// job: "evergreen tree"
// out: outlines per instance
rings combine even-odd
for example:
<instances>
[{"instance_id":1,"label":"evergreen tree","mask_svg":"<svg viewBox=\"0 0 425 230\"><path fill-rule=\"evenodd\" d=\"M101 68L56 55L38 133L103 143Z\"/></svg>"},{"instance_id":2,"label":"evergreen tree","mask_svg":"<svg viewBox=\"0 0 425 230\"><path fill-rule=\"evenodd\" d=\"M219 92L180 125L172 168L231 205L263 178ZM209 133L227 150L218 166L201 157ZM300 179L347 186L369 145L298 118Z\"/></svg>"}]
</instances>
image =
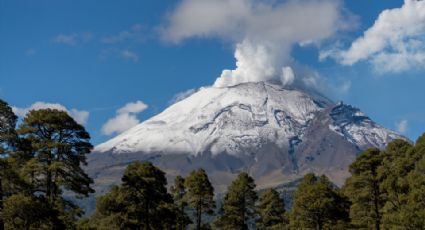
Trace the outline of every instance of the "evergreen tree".
<instances>
[{"instance_id":1,"label":"evergreen tree","mask_svg":"<svg viewBox=\"0 0 425 230\"><path fill-rule=\"evenodd\" d=\"M149 162L132 162L126 169L122 178L122 185L113 187L110 192L98 198L95 213L87 220L82 222L80 226L83 229L103 229L136 229L153 230L174 229L176 224L176 219L178 211L176 206L172 202L172 197L167 191L165 173L153 165Z\"/></svg>"},{"instance_id":2,"label":"evergreen tree","mask_svg":"<svg viewBox=\"0 0 425 230\"><path fill-rule=\"evenodd\" d=\"M221 229L227 229L231 230L234 229L247 230L249 222L253 223L253 218L255 214L255 203L257 199L257 195L255 190L254 190L256 186L253 178L248 175L247 173L243 172L238 175L238 176L232 183L228 188L228 192L225 196L223 206L223 212L221 216L217 219L216 224Z\"/></svg>"},{"instance_id":3,"label":"evergreen tree","mask_svg":"<svg viewBox=\"0 0 425 230\"><path fill-rule=\"evenodd\" d=\"M372 148L367 150L359 155L355 161L350 165L349 170L351 174L351 177L347 179L346 183L344 186L344 192L349 198L352 203L350 210L350 215L353 224L357 227L379 230L381 228L382 216L382 208L385 203L385 197L381 188L381 181L378 175L378 168L382 165L383 155L379 149Z\"/></svg>"},{"instance_id":4,"label":"evergreen tree","mask_svg":"<svg viewBox=\"0 0 425 230\"><path fill-rule=\"evenodd\" d=\"M299 186L295 194L293 208L291 215L291 227L298 229L306 229L310 228L319 230L326 229L337 229L341 226L339 225L348 220L348 210L349 204L345 197L341 196L340 192L332 185L326 176L321 176L320 178L316 178L313 174L307 174Z\"/></svg>"},{"instance_id":5,"label":"evergreen tree","mask_svg":"<svg viewBox=\"0 0 425 230\"><path fill-rule=\"evenodd\" d=\"M175 204L178 208L179 209L176 229L179 230L185 230L187 226L191 223L190 219L186 214L186 209L188 205L184 198L186 193L186 189L184 183L185 179L181 176L177 176L175 179L174 184L170 189Z\"/></svg>"},{"instance_id":6,"label":"evergreen tree","mask_svg":"<svg viewBox=\"0 0 425 230\"><path fill-rule=\"evenodd\" d=\"M0 213L0 230L4 230L3 211L3 202L7 195L11 193L11 187L13 187L12 181L16 178L15 173L11 164L9 157L11 153L16 145L17 139L16 131L15 130L17 119L11 108L7 103L0 99Z\"/></svg>"},{"instance_id":7,"label":"evergreen tree","mask_svg":"<svg viewBox=\"0 0 425 230\"><path fill-rule=\"evenodd\" d=\"M402 206L400 211L397 220L399 220L398 226L402 226L406 229L425 229L425 152L422 153L422 157L416 164L414 169L409 173L408 178L410 188L409 193L407 196L407 200L406 205ZM422 151L425 150L425 145L421 147ZM425 136L420 137L424 138ZM418 144L414 147L418 146Z\"/></svg>"},{"instance_id":8,"label":"evergreen tree","mask_svg":"<svg viewBox=\"0 0 425 230\"><path fill-rule=\"evenodd\" d=\"M172 201L171 196L167 193L165 173L153 165L149 162L134 162L128 166L123 176L122 181L123 183L122 188L126 196L127 209L135 211L135 220L138 227L143 226L144 229L155 229L154 225L155 225L157 221L162 221L159 215L157 215L159 206L164 202L169 203Z\"/></svg>"},{"instance_id":9,"label":"evergreen tree","mask_svg":"<svg viewBox=\"0 0 425 230\"><path fill-rule=\"evenodd\" d=\"M258 211L260 215L260 218L257 223L258 229L263 230L281 230L288 229L288 222L285 211L284 201L280 197L278 192L274 189L270 188L262 193L259 200Z\"/></svg>"},{"instance_id":10,"label":"evergreen tree","mask_svg":"<svg viewBox=\"0 0 425 230\"><path fill-rule=\"evenodd\" d=\"M408 142L401 140L396 140L389 144L385 152L385 156L383 164L379 170L382 176L383 180L381 187L385 193L387 199L383 211L383 227L393 229L425 229L425 152L425 135L419 137L414 147Z\"/></svg>"},{"instance_id":11,"label":"evergreen tree","mask_svg":"<svg viewBox=\"0 0 425 230\"><path fill-rule=\"evenodd\" d=\"M25 194L19 193L11 196L6 199L4 205L4 213L5 225L6 229L47 229L65 229L70 227L70 225L65 225L63 221L57 218L59 215L55 209L51 207L48 201L41 197L29 196Z\"/></svg>"},{"instance_id":12,"label":"evergreen tree","mask_svg":"<svg viewBox=\"0 0 425 230\"><path fill-rule=\"evenodd\" d=\"M380 183L380 188L385 198L385 203L382 209L382 225L384 228L388 227L390 228L399 226L400 218L403 218L400 214L402 207L406 205L410 188L407 176L414 168L417 161L413 150L413 146L408 142L402 139L393 141L387 146L386 150L381 152L383 159L382 164L378 169L378 175Z\"/></svg>"},{"instance_id":13,"label":"evergreen tree","mask_svg":"<svg viewBox=\"0 0 425 230\"><path fill-rule=\"evenodd\" d=\"M71 202L64 199L62 195L63 189L73 192L79 196L87 196L94 191L89 185L94 181L82 170L82 165L86 165L86 155L91 152L92 146L89 142L90 137L83 127L79 124L65 112L52 109L44 109L40 110L33 110L28 113L17 131L19 135L19 148L26 148L21 152L25 152L25 159L20 159L24 164L20 170L20 174L23 176L30 187L26 193L37 198L43 198L49 202L49 207L53 208L58 217L68 228L72 228L75 222L75 218L83 213L80 208L76 206ZM58 224L53 228L60 228Z\"/></svg>"},{"instance_id":14,"label":"evergreen tree","mask_svg":"<svg viewBox=\"0 0 425 230\"><path fill-rule=\"evenodd\" d=\"M201 230L203 227L202 215L206 214L213 214L215 206L214 197L214 189L211 184L206 173L203 169L199 169L191 172L189 176L185 180L185 186L187 190L185 195L185 199L188 203L189 207L194 210L195 221L195 226L196 230Z\"/></svg>"},{"instance_id":15,"label":"evergreen tree","mask_svg":"<svg viewBox=\"0 0 425 230\"><path fill-rule=\"evenodd\" d=\"M62 192L62 188L69 190L81 195L87 195L95 191L89 186L93 182L80 166L86 164L86 155L90 153L92 146L89 142L90 136L85 130L83 126L79 125L73 118L69 116L66 112L52 109L43 109L41 110L33 110L28 113L18 130L22 138L30 141L33 153L34 160L29 162L35 169L42 169L33 172L32 176L40 180L39 183L34 185L37 192L43 192L46 197L51 201L58 199Z\"/></svg>"}]
</instances>

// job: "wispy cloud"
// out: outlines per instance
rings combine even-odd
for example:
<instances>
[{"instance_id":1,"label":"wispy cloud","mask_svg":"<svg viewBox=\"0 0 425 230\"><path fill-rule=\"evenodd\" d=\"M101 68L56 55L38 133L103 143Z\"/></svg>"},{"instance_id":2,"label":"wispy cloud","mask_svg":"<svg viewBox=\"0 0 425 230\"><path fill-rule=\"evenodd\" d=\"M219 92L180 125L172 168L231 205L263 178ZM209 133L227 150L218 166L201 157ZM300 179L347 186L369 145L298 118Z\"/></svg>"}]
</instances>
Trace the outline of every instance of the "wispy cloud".
<instances>
[{"instance_id":1,"label":"wispy cloud","mask_svg":"<svg viewBox=\"0 0 425 230\"><path fill-rule=\"evenodd\" d=\"M25 51L25 55L29 57L30 56L32 56L36 54L36 49L32 48L30 48Z\"/></svg>"},{"instance_id":2,"label":"wispy cloud","mask_svg":"<svg viewBox=\"0 0 425 230\"><path fill-rule=\"evenodd\" d=\"M107 135L118 134L123 132L135 126L141 122L137 117L137 115L147 109L148 107L144 102L140 101L131 102L122 107L116 111L116 115L105 123L102 128L102 134Z\"/></svg>"},{"instance_id":3,"label":"wispy cloud","mask_svg":"<svg viewBox=\"0 0 425 230\"><path fill-rule=\"evenodd\" d=\"M32 110L47 109L47 108L54 109L67 112L70 116L74 118L77 123L84 125L86 124L89 117L89 113L88 111L80 110L74 108L72 109L67 109L65 106L58 103L34 102L31 106L22 108L13 106L12 109L15 114L20 117L25 117L28 112Z\"/></svg>"},{"instance_id":4,"label":"wispy cloud","mask_svg":"<svg viewBox=\"0 0 425 230\"><path fill-rule=\"evenodd\" d=\"M123 59L128 60L135 62L138 62L139 60L139 55L135 52L131 50L127 49L111 48L107 48L109 49L105 49L101 52L100 57L102 59L106 59L112 56L115 57Z\"/></svg>"},{"instance_id":5,"label":"wispy cloud","mask_svg":"<svg viewBox=\"0 0 425 230\"><path fill-rule=\"evenodd\" d=\"M397 73L418 68L425 68L425 1L411 0L405 0L404 5L400 8L384 10L379 16L372 27L366 30L363 35L355 40L347 50L335 48L321 52L321 59L331 57L344 65L352 65L361 61L368 61L377 73Z\"/></svg>"},{"instance_id":6,"label":"wispy cloud","mask_svg":"<svg viewBox=\"0 0 425 230\"><path fill-rule=\"evenodd\" d=\"M113 44L120 43L128 41L135 42L139 42L143 41L146 37L147 36L143 33L145 28L145 27L139 24L135 24L128 30L124 30L118 33L113 35L107 36L101 38L101 42L107 44Z\"/></svg>"},{"instance_id":7,"label":"wispy cloud","mask_svg":"<svg viewBox=\"0 0 425 230\"><path fill-rule=\"evenodd\" d=\"M134 62L138 62L139 58L139 57L136 53L129 50L119 50L119 54L122 58L134 61Z\"/></svg>"},{"instance_id":8,"label":"wispy cloud","mask_svg":"<svg viewBox=\"0 0 425 230\"><path fill-rule=\"evenodd\" d=\"M60 34L54 37L52 40L54 43L67 45L72 46L74 46L82 42L84 42L84 43L89 41L92 40L93 36L93 34L89 32L83 32L85 33L80 33L64 34Z\"/></svg>"}]
</instances>

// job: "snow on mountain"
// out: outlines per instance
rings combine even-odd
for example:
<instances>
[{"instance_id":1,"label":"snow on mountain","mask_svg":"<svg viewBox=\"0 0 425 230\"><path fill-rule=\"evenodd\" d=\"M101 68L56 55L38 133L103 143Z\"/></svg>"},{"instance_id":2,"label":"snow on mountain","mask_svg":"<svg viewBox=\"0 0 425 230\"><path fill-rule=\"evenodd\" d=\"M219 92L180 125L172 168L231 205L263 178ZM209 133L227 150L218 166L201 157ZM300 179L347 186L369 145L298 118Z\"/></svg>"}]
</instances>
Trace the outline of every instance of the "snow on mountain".
<instances>
[{"instance_id":1,"label":"snow on mountain","mask_svg":"<svg viewBox=\"0 0 425 230\"><path fill-rule=\"evenodd\" d=\"M218 88L214 87L203 88L189 97L172 105L168 109L105 143L98 145L94 150L98 152L104 152L111 151L115 153L132 152L162 152L167 154L180 153L189 153L194 155L209 151L214 155L219 153L238 154L242 149L254 146L259 146L268 142L273 142L282 147L289 145L289 140L293 137L303 138L303 132L315 115L326 108L335 104L321 95L312 95L302 91L285 88L269 83L260 82L258 83L247 83L231 87ZM353 144L360 146L371 146L382 148L391 140L400 136L376 124L357 109L339 102L330 114L333 120L329 127L333 131L344 137Z\"/></svg>"},{"instance_id":2,"label":"snow on mountain","mask_svg":"<svg viewBox=\"0 0 425 230\"><path fill-rule=\"evenodd\" d=\"M323 96L308 91L286 87L264 82L245 83L230 87L208 87L202 88L190 96L172 105L161 113L108 141L97 146L93 153L89 155L87 171L94 178L96 189L101 192L107 190L111 184L118 183L125 168L130 162L149 160L166 172L170 183L176 175L187 175L191 170L202 168L206 170L217 191L224 191L240 171L250 172L259 188L277 186L300 178L307 173L326 174L335 184L342 185L349 174L348 167L360 151L372 147L383 148L393 139L404 137L375 123L358 109L342 103L335 103Z\"/></svg>"},{"instance_id":3,"label":"snow on mountain","mask_svg":"<svg viewBox=\"0 0 425 230\"><path fill-rule=\"evenodd\" d=\"M280 146L288 144L288 138L295 136L302 135L302 130L315 115L319 111L332 104L330 100L320 96L313 97L304 92L290 89L285 89L277 85L262 83L247 83L232 87L219 88L215 87L203 88L189 97L171 106L160 114L144 122L107 142L96 147L95 151L103 152L112 151L116 153L141 151L146 152L183 153L198 154L210 149L213 154L224 152L231 154L239 153L241 147L248 147L252 145L258 145L270 141L275 142Z\"/></svg>"}]
</instances>

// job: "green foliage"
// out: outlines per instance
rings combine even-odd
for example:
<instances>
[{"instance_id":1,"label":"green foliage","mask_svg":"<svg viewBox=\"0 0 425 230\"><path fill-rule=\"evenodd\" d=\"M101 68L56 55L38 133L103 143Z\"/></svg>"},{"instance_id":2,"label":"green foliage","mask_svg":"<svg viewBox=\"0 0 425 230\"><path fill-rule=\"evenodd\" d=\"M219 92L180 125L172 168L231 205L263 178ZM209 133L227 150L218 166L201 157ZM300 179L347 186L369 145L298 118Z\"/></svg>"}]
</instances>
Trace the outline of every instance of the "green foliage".
<instances>
[{"instance_id":1,"label":"green foliage","mask_svg":"<svg viewBox=\"0 0 425 230\"><path fill-rule=\"evenodd\" d=\"M178 210L176 229L179 230L185 230L188 225L192 223L189 217L187 216L186 211L188 205L185 199L186 189L184 184L185 180L183 177L179 176L178 175L175 179L174 184L170 189L171 195L173 196L174 204L177 206Z\"/></svg>"},{"instance_id":2,"label":"green foliage","mask_svg":"<svg viewBox=\"0 0 425 230\"><path fill-rule=\"evenodd\" d=\"M291 226L296 229L316 229L320 230L325 229L337 229L340 223L348 220L348 210L349 204L345 197L332 185L326 176L321 176L320 178L316 178L314 174L307 174L299 186L295 194L293 208L291 215Z\"/></svg>"},{"instance_id":3,"label":"green foliage","mask_svg":"<svg viewBox=\"0 0 425 230\"><path fill-rule=\"evenodd\" d=\"M149 162L133 162L127 167L122 178L122 185L114 187L110 192L98 198L95 212L91 218L82 222L80 228L84 229L99 228L122 229L156 229L160 230L165 229L174 229L176 224L176 220L178 209L172 202L171 196L167 191L165 174Z\"/></svg>"},{"instance_id":4,"label":"green foliage","mask_svg":"<svg viewBox=\"0 0 425 230\"><path fill-rule=\"evenodd\" d=\"M91 152L92 146L89 142L90 137L83 127L77 123L65 112L53 109L31 110L25 118L18 131L22 139L31 143L31 150L34 160L28 162L34 171L30 171L27 177L31 178L34 191L42 192L51 200L57 199L62 192L62 188L75 192L77 194L86 196L90 193L94 192L90 185L93 182L80 166L86 164L86 155Z\"/></svg>"},{"instance_id":5,"label":"green foliage","mask_svg":"<svg viewBox=\"0 0 425 230\"><path fill-rule=\"evenodd\" d=\"M256 186L253 178L248 175L248 174L244 172L239 174L229 187L226 195L224 199L223 208L223 212L216 221L215 225L220 227L220 229L237 229L244 230L248 229L248 223L253 221L253 219L256 213L255 210L255 203L257 199L257 194L254 190Z\"/></svg>"},{"instance_id":6,"label":"green foliage","mask_svg":"<svg viewBox=\"0 0 425 230\"><path fill-rule=\"evenodd\" d=\"M194 210L195 221L196 225L195 226L197 230L207 228L207 226L203 227L202 216L206 214L213 214L215 206L214 197L214 189L212 186L206 173L203 169L199 169L191 172L189 176L185 180L184 184L187 190L184 198L187 202L189 207Z\"/></svg>"},{"instance_id":7,"label":"green foliage","mask_svg":"<svg viewBox=\"0 0 425 230\"><path fill-rule=\"evenodd\" d=\"M259 201L258 210L260 217L257 224L258 229L263 230L275 230L279 229L283 230L285 229L289 229L287 215L286 217L284 202L280 197L279 193L274 189L270 188L263 192L260 197Z\"/></svg>"},{"instance_id":8,"label":"green foliage","mask_svg":"<svg viewBox=\"0 0 425 230\"><path fill-rule=\"evenodd\" d=\"M45 199L41 197L37 197L29 196L22 194L17 194L9 197L5 200L4 205L4 210L3 214L5 221L5 229L65 229L66 226L58 219L55 217L59 216L56 212Z\"/></svg>"},{"instance_id":9,"label":"green foliage","mask_svg":"<svg viewBox=\"0 0 425 230\"><path fill-rule=\"evenodd\" d=\"M381 210L385 203L385 197L380 186L381 181L378 175L378 169L381 165L383 160L383 155L379 149L369 149L359 155L355 161L351 164L349 169L352 176L348 178L344 187L344 194L349 197L352 204L350 210L350 215L353 225L359 228L379 229L382 217L382 212Z\"/></svg>"},{"instance_id":10,"label":"green foliage","mask_svg":"<svg viewBox=\"0 0 425 230\"><path fill-rule=\"evenodd\" d=\"M358 228L389 229L425 229L425 162L424 158L425 154L425 136L421 136L414 146L404 140L395 140L389 144L383 152L376 149L370 149L361 154L350 167L352 175L346 182L344 188L345 194L349 196L352 202L351 211L351 216L353 225Z\"/></svg>"},{"instance_id":11,"label":"green foliage","mask_svg":"<svg viewBox=\"0 0 425 230\"><path fill-rule=\"evenodd\" d=\"M7 154L11 147L16 144L17 138L16 132L15 130L17 119L17 117L13 112L10 106L4 101L0 99L0 154L2 155Z\"/></svg>"}]
</instances>

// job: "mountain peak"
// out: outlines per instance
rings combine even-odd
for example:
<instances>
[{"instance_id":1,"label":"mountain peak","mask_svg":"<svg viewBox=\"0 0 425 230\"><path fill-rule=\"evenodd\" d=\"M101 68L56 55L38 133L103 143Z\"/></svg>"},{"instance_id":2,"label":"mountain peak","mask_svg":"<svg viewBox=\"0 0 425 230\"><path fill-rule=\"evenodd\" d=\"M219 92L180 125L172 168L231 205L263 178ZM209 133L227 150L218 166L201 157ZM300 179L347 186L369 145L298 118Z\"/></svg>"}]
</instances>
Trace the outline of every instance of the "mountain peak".
<instances>
[{"instance_id":1,"label":"mountain peak","mask_svg":"<svg viewBox=\"0 0 425 230\"><path fill-rule=\"evenodd\" d=\"M243 171L249 172L255 179L259 188L274 186L302 177L306 173L326 174L335 184L341 184L348 175L348 167L358 153L370 147L384 148L390 141L399 138L405 138L392 131L385 128L374 122L358 109L340 102L336 103L319 94L300 89L285 87L268 82L255 83L245 83L229 87L204 87L186 98L170 106L161 113L151 118L110 140L97 146L89 158L89 171L97 177L96 183L106 185L119 178L119 174L129 162L136 160L149 160L166 171L171 180L176 175L185 175L192 170L202 167L207 170L217 190L224 190L238 172Z\"/></svg>"},{"instance_id":2,"label":"mountain peak","mask_svg":"<svg viewBox=\"0 0 425 230\"><path fill-rule=\"evenodd\" d=\"M154 151L197 154L207 150L217 153L224 151L228 153L236 153L237 145L258 142L262 139L280 142L289 136L299 135L299 128L307 124L309 120L313 119L315 113L333 104L329 99L317 95L313 96L303 91L285 88L275 84L262 82L244 83L229 87L208 87L202 88L187 98L172 105L161 113L103 144L97 146L95 150L101 152L110 151L117 152Z\"/></svg>"}]
</instances>

